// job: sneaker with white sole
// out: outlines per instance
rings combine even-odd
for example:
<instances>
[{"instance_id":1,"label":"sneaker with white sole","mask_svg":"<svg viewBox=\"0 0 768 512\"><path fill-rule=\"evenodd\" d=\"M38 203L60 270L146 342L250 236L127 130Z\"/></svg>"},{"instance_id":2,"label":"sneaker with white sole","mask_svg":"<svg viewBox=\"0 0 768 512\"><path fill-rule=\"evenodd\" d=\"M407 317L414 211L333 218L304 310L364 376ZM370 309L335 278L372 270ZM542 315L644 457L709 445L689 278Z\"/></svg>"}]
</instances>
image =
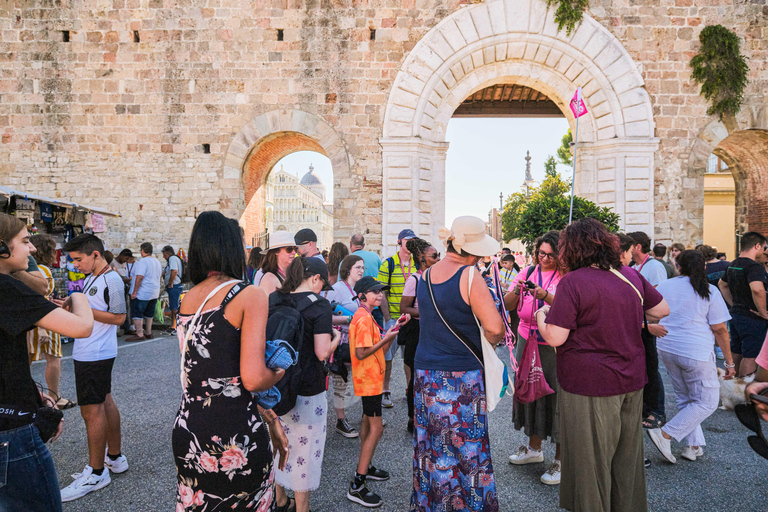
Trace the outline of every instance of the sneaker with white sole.
<instances>
[{"instance_id":1,"label":"sneaker with white sole","mask_svg":"<svg viewBox=\"0 0 768 512\"><path fill-rule=\"evenodd\" d=\"M517 465L521 465L533 463L540 463L544 461L542 450L533 450L532 448L525 446L520 446L517 452L509 456L509 463Z\"/></svg>"},{"instance_id":2,"label":"sneaker with white sole","mask_svg":"<svg viewBox=\"0 0 768 512\"><path fill-rule=\"evenodd\" d=\"M105 455L104 465L113 473L118 474L123 473L127 471L129 467L127 460L125 456L121 454L117 459L113 460L107 455Z\"/></svg>"},{"instance_id":3,"label":"sneaker with white sole","mask_svg":"<svg viewBox=\"0 0 768 512\"><path fill-rule=\"evenodd\" d=\"M94 474L92 466L86 465L82 473L72 475L75 480L68 486L61 490L61 498L62 502L69 502L80 498L91 492L104 488L111 483L110 473L108 468L105 467L101 475Z\"/></svg>"},{"instance_id":4,"label":"sneaker with white sole","mask_svg":"<svg viewBox=\"0 0 768 512\"><path fill-rule=\"evenodd\" d=\"M341 435L346 438L356 438L359 436L359 432L353 427L349 424L346 418L344 419L338 419L336 425L336 431Z\"/></svg>"},{"instance_id":5,"label":"sneaker with white sole","mask_svg":"<svg viewBox=\"0 0 768 512\"><path fill-rule=\"evenodd\" d=\"M702 447L698 447L697 449L694 449L690 446L686 446L681 453L681 457L690 461L695 461L699 457L704 456L704 451Z\"/></svg>"},{"instance_id":6,"label":"sneaker with white sole","mask_svg":"<svg viewBox=\"0 0 768 512\"><path fill-rule=\"evenodd\" d=\"M561 478L561 462L558 460L556 458L547 470L540 478L541 482L548 485L559 485Z\"/></svg>"},{"instance_id":7,"label":"sneaker with white sole","mask_svg":"<svg viewBox=\"0 0 768 512\"><path fill-rule=\"evenodd\" d=\"M665 459L674 464L676 460L671 451L671 440L663 437L661 428L657 428L655 429L646 429L646 433L653 443L664 457Z\"/></svg>"},{"instance_id":8,"label":"sneaker with white sole","mask_svg":"<svg viewBox=\"0 0 768 512\"><path fill-rule=\"evenodd\" d=\"M367 508L379 508L383 503L382 497L370 491L364 483L358 488L354 488L354 483L351 483L346 497L351 501Z\"/></svg>"},{"instance_id":9,"label":"sneaker with white sole","mask_svg":"<svg viewBox=\"0 0 768 512\"><path fill-rule=\"evenodd\" d=\"M382 398L382 407L387 408L391 408L393 407L393 403L391 399L391 393L389 392L384 392Z\"/></svg>"}]
</instances>

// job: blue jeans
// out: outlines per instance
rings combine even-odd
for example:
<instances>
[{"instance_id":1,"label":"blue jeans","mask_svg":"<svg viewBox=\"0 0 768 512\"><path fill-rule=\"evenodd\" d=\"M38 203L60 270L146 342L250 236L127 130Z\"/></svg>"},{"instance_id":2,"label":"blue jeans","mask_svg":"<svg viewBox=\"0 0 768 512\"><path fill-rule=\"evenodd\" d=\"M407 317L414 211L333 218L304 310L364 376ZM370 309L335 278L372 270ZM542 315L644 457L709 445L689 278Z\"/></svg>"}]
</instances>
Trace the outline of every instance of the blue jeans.
<instances>
[{"instance_id":1,"label":"blue jeans","mask_svg":"<svg viewBox=\"0 0 768 512\"><path fill-rule=\"evenodd\" d=\"M181 294L183 290L183 284L177 284L167 289L169 300L169 310L179 312L179 303Z\"/></svg>"},{"instance_id":2,"label":"blue jeans","mask_svg":"<svg viewBox=\"0 0 768 512\"><path fill-rule=\"evenodd\" d=\"M62 508L61 498L56 471L51 454L41 439L36 427L29 425L14 429L0 432L0 510L11 511L60 512Z\"/></svg>"}]
</instances>

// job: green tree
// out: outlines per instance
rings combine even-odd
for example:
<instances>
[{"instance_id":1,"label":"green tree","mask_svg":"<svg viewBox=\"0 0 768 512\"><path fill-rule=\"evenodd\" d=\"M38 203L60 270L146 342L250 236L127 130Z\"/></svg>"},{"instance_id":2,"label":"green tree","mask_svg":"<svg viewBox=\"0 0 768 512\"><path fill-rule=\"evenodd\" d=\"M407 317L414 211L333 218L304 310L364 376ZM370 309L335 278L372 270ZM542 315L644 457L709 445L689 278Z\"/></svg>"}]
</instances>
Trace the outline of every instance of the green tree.
<instances>
[{"instance_id":1,"label":"green tree","mask_svg":"<svg viewBox=\"0 0 768 512\"><path fill-rule=\"evenodd\" d=\"M572 165L573 160L571 154L570 146L573 141L572 133L570 127L567 132L563 137L561 146L557 150L557 156L560 163L567 165Z\"/></svg>"}]
</instances>

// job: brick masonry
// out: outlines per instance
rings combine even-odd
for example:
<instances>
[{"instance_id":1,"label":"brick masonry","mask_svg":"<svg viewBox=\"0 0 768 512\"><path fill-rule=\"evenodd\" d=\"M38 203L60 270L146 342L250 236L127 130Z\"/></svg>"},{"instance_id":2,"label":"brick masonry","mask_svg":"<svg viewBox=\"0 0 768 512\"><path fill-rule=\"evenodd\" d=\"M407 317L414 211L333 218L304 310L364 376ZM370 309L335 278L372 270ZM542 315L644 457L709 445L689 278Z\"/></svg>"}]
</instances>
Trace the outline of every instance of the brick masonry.
<instances>
[{"instance_id":1,"label":"brick masonry","mask_svg":"<svg viewBox=\"0 0 768 512\"><path fill-rule=\"evenodd\" d=\"M0 2L0 182L17 188L121 211L122 218L110 221L109 247L136 246L143 240L185 246L196 212L216 208L235 218L243 214L247 192L258 184L274 156L251 152L266 137L314 141L334 163L336 237L342 240L355 231L363 232L373 248L393 244L388 232L400 222L413 223L423 234L433 234L443 211L440 194L445 147L439 136L405 143L400 134L385 134L385 121L398 77L418 42L432 40L441 21L455 24L435 50L444 49L443 62L461 53L470 9L486 8L487 19L469 19L478 32L478 38L507 37L505 51L516 48L517 27L498 25L502 18L527 24L526 42L546 32L551 14L541 0L520 2L493 0L480 4L464 4L454 0L332 0L261 0L246 4L232 0L87 0L54 4L40 0L4 0ZM726 161L738 162L737 186L742 195L741 223L765 226L764 210L750 206L765 184L753 180L768 158L750 148L764 139L736 137L745 129L768 129L768 5L762 0L747 3L723 0L600 0L592 2L586 22L571 36L553 35L548 39L591 58L580 65L587 71L594 65L612 75L599 59L622 53L636 70L610 82L613 89L647 95L639 109L607 103L594 117L590 127L596 144L595 157L583 164L584 192L645 199L627 180L651 180L647 195L652 198L656 238L694 243L702 237L703 154L718 148ZM689 60L696 51L701 27L719 23L737 31L751 69L742 113L726 127L706 113L707 106L690 77ZM583 72L553 69L551 84L532 74L553 57L554 43L534 53L500 55L501 45L464 55L450 72L460 74L472 69L489 81L512 69L520 81L558 90L578 83ZM622 125L628 138L650 118L652 126L641 147L608 149L610 130ZM410 173L410 188L387 188L386 148L398 162L395 173ZM442 123L450 116L416 94L411 101ZM391 200L398 216L389 223L383 214ZM624 216L643 214L626 202ZM454 89L455 100L472 86ZM612 160L597 157L618 149ZM452 94L433 87L428 94ZM501 8L509 18L491 16ZM284 41L277 41L277 29L283 29ZM596 43L605 43L595 56ZM541 19L541 28L529 29Z\"/></svg>"}]
</instances>

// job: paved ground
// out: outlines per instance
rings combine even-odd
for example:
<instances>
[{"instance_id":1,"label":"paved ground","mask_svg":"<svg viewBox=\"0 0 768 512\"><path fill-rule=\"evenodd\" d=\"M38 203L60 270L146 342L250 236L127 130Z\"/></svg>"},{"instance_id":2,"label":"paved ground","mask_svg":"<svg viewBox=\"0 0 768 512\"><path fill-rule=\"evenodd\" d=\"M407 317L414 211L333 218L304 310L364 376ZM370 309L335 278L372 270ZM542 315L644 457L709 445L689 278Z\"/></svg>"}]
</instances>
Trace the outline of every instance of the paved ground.
<instances>
[{"instance_id":1,"label":"paved ground","mask_svg":"<svg viewBox=\"0 0 768 512\"><path fill-rule=\"evenodd\" d=\"M122 413L123 451L132 466L126 474L114 476L110 486L63 507L66 512L169 511L174 509L175 487L175 469L170 446L171 429L180 398L178 347L176 340L166 337L139 344L121 344L113 375L113 395ZM704 423L708 444L705 457L693 463L679 458L676 466L665 462L647 439L645 451L654 463L648 471L648 497L651 511L696 511L737 510L741 512L765 512L768 508L768 463L752 452L746 441L747 432L731 412L719 410ZM515 467L506 462L509 452L524 442L524 437L510 426L511 400L507 399L491 414L491 436L501 511L558 511L558 489L539 484L539 477L546 468L543 464ZM383 511L407 511L412 483L411 461L412 445L405 427L407 416L402 365L397 361L392 395L397 407L385 411L387 426L375 459L376 465L391 471L391 481L371 484L371 488L386 499ZM312 509L316 512L364 510L344 498L356 462L359 442L339 437L332 428L335 418L331 412L321 488L312 495ZM70 473L80 472L87 461L85 431L77 408L65 412L65 433L52 447L61 485L71 483ZM75 397L72 359L64 359L63 364L62 391L66 397ZM43 364L35 363L32 372L36 380L43 381ZM361 411L359 403L351 410L350 418L359 418ZM545 450L546 461L551 461L555 450L549 445ZM667 404L672 404L671 387L667 385ZM71 352L71 345L65 345L65 355ZM668 405L669 413L674 411L674 405ZM680 446L672 449L679 454Z\"/></svg>"}]
</instances>

